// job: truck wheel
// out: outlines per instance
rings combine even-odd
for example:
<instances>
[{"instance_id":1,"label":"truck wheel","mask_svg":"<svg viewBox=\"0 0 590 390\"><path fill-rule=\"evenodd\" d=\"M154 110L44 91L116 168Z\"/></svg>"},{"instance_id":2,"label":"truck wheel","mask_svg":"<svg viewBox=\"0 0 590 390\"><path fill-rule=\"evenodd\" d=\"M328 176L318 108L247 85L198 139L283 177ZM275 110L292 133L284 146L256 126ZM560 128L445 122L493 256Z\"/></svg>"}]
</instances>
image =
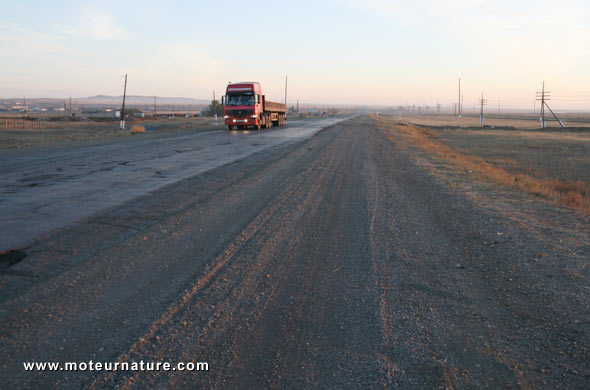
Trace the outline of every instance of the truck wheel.
<instances>
[{"instance_id":1,"label":"truck wheel","mask_svg":"<svg viewBox=\"0 0 590 390\"><path fill-rule=\"evenodd\" d=\"M234 128L234 126L230 125L228 125L228 129L231 130L235 129Z\"/></svg>"}]
</instances>

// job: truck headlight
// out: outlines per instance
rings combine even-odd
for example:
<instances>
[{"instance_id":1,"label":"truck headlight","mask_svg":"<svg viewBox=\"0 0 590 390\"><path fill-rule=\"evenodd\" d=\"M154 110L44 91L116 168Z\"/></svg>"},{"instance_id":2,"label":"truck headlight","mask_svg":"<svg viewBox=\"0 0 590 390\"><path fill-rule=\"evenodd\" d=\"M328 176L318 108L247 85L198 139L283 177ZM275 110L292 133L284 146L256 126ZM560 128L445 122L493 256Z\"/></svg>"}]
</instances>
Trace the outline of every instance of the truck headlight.
<instances>
[{"instance_id":1,"label":"truck headlight","mask_svg":"<svg viewBox=\"0 0 590 390\"><path fill-rule=\"evenodd\" d=\"M225 119L229 119L229 115L225 115L224 118Z\"/></svg>"},{"instance_id":2,"label":"truck headlight","mask_svg":"<svg viewBox=\"0 0 590 390\"><path fill-rule=\"evenodd\" d=\"M255 115L251 115L251 119L252 118L254 119L258 117Z\"/></svg>"}]
</instances>

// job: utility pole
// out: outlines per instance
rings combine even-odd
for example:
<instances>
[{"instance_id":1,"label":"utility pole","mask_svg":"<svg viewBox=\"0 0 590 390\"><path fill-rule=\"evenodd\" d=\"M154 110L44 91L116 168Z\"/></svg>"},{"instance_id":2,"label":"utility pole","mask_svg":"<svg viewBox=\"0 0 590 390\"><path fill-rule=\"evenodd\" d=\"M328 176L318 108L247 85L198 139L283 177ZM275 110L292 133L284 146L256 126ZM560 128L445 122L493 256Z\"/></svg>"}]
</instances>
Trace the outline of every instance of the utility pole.
<instances>
[{"instance_id":1,"label":"utility pole","mask_svg":"<svg viewBox=\"0 0 590 390\"><path fill-rule=\"evenodd\" d=\"M154 119L157 115L157 105L156 96L154 96Z\"/></svg>"},{"instance_id":2,"label":"utility pole","mask_svg":"<svg viewBox=\"0 0 590 390\"><path fill-rule=\"evenodd\" d=\"M480 106L480 124L483 124L484 120L484 113L483 109L484 105L487 105L487 99L484 99L483 97L483 93L482 91L480 102L479 100Z\"/></svg>"},{"instance_id":3,"label":"utility pole","mask_svg":"<svg viewBox=\"0 0 590 390\"><path fill-rule=\"evenodd\" d=\"M440 110L441 104L440 106L438 99L437 102L437 119L440 119Z\"/></svg>"},{"instance_id":4,"label":"utility pole","mask_svg":"<svg viewBox=\"0 0 590 390\"><path fill-rule=\"evenodd\" d=\"M298 115L299 112L299 101L297 98L297 102L296 111Z\"/></svg>"},{"instance_id":5,"label":"utility pole","mask_svg":"<svg viewBox=\"0 0 590 390\"><path fill-rule=\"evenodd\" d=\"M544 86L544 80L542 86L542 91L537 93L537 100L541 101L540 113L541 115L540 119L542 128L546 128L545 111L545 107L548 109L555 119L560 125L563 128L567 127L563 123L554 113L547 104L547 100L550 100L550 91L545 91Z\"/></svg>"},{"instance_id":6,"label":"utility pole","mask_svg":"<svg viewBox=\"0 0 590 390\"><path fill-rule=\"evenodd\" d=\"M460 78L459 76L458 83L458 117L460 120L461 116L461 85Z\"/></svg>"},{"instance_id":7,"label":"utility pole","mask_svg":"<svg viewBox=\"0 0 590 390\"><path fill-rule=\"evenodd\" d=\"M175 106L173 102L172 104L172 116L174 119L175 115Z\"/></svg>"},{"instance_id":8,"label":"utility pole","mask_svg":"<svg viewBox=\"0 0 590 390\"><path fill-rule=\"evenodd\" d=\"M69 115L71 118L73 113L72 108L72 104L71 95L69 98Z\"/></svg>"},{"instance_id":9,"label":"utility pole","mask_svg":"<svg viewBox=\"0 0 590 390\"><path fill-rule=\"evenodd\" d=\"M24 95L23 96L23 107L24 117L27 117L27 110L26 99Z\"/></svg>"},{"instance_id":10,"label":"utility pole","mask_svg":"<svg viewBox=\"0 0 590 390\"><path fill-rule=\"evenodd\" d=\"M540 111L540 115L541 127L544 128L546 127L546 123L544 113L545 100L549 98L550 92L544 90L544 80L542 86L542 90L541 92L537 92L537 100L541 101Z\"/></svg>"},{"instance_id":11,"label":"utility pole","mask_svg":"<svg viewBox=\"0 0 590 390\"><path fill-rule=\"evenodd\" d=\"M217 122L217 104L215 96L215 92L213 89L213 99L212 103L213 115L215 122Z\"/></svg>"},{"instance_id":12,"label":"utility pole","mask_svg":"<svg viewBox=\"0 0 590 390\"><path fill-rule=\"evenodd\" d=\"M121 112L120 125L120 129L125 129L125 107L126 93L127 77L127 73L125 76L124 89L122 107Z\"/></svg>"},{"instance_id":13,"label":"utility pole","mask_svg":"<svg viewBox=\"0 0 590 390\"><path fill-rule=\"evenodd\" d=\"M286 117L288 111L287 102L287 75L285 78L285 98L284 102L286 107L285 116Z\"/></svg>"}]
</instances>

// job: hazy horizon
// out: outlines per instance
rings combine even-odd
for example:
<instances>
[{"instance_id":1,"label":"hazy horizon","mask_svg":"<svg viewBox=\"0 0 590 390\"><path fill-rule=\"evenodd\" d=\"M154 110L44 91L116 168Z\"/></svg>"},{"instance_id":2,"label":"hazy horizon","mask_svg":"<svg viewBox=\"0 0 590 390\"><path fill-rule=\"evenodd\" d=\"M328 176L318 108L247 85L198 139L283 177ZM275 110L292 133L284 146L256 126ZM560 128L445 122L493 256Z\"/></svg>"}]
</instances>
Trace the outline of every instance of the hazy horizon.
<instances>
[{"instance_id":1,"label":"hazy horizon","mask_svg":"<svg viewBox=\"0 0 590 390\"><path fill-rule=\"evenodd\" d=\"M461 77L464 108L470 108L483 93L490 106L532 110L535 95L544 79L551 94L550 104L554 109L590 110L590 20L590 3L578 0L521 2L450 1L443 4L430 0L412 2L377 0L322 0L296 3L222 1L202 4L178 0L163 7L162 2L146 1L139 5L110 1L88 2L58 1L49 3L37 1L0 3L0 47L6 59L0 63L0 94L4 99L25 96L29 98L62 98L70 96L122 95L124 73L129 75L127 94L133 95L211 99L214 90L218 98L230 81L259 80L268 99L283 101L285 76L289 78L288 103L386 106L451 104L457 101L457 81Z\"/></svg>"}]
</instances>

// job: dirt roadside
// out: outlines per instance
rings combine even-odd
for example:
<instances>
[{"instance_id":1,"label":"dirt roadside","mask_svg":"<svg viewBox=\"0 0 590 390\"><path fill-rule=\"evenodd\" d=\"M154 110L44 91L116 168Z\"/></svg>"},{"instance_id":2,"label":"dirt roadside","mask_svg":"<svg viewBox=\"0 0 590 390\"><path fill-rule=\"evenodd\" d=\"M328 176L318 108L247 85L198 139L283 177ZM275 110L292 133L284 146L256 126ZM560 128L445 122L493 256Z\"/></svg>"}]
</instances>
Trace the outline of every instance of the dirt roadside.
<instances>
[{"instance_id":1,"label":"dirt roadside","mask_svg":"<svg viewBox=\"0 0 590 390\"><path fill-rule=\"evenodd\" d=\"M79 122L75 121L69 122L51 122L43 121L40 128L36 128L37 123L31 128L19 129L5 129L0 126L0 149L18 148L47 145L72 143L118 137L134 136L131 132L132 126L142 126L147 133L153 132L176 131L191 131L207 129L221 129L220 121L216 124L212 118L194 118L188 119L178 118L174 119L151 120L129 122L124 130L120 129L119 124L112 122Z\"/></svg>"}]
</instances>

